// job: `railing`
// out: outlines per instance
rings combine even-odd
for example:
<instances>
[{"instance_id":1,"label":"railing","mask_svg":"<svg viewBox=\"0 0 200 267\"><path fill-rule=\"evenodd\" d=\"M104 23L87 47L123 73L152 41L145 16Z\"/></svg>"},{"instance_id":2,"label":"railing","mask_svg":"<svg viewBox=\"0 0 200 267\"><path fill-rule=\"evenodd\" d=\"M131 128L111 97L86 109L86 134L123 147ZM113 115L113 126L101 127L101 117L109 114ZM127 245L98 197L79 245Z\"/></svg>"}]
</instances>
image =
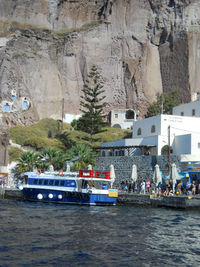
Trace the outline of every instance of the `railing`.
<instances>
[{"instance_id":1,"label":"railing","mask_svg":"<svg viewBox=\"0 0 200 267\"><path fill-rule=\"evenodd\" d=\"M103 171L86 170L88 169L84 170L83 169L79 170L79 177L84 178L97 178L106 179L110 179L110 172L106 171L102 172Z\"/></svg>"}]
</instances>

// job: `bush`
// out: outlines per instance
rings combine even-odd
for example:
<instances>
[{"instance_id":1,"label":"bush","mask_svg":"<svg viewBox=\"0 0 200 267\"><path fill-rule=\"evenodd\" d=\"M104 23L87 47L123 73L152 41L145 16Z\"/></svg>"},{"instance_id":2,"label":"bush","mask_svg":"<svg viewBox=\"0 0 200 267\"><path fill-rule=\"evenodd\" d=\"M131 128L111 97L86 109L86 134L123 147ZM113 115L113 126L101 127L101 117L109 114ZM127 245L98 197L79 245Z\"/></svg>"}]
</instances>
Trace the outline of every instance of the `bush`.
<instances>
[{"instance_id":1,"label":"bush","mask_svg":"<svg viewBox=\"0 0 200 267\"><path fill-rule=\"evenodd\" d=\"M24 143L25 146L30 146L38 150L46 149L51 147L60 150L64 150L65 147L63 145L60 141L55 139L51 139L40 137L31 137L27 139L26 139Z\"/></svg>"},{"instance_id":2,"label":"bush","mask_svg":"<svg viewBox=\"0 0 200 267\"><path fill-rule=\"evenodd\" d=\"M126 130L110 127L104 129L106 130L102 132L94 135L93 138L93 146L100 146L101 143L114 141L127 138L131 138L132 134L132 130Z\"/></svg>"},{"instance_id":3,"label":"bush","mask_svg":"<svg viewBox=\"0 0 200 267\"><path fill-rule=\"evenodd\" d=\"M16 143L21 145L25 145L25 141L30 138L37 137L41 137L46 138L48 137L50 132L51 132L51 138L54 138L62 129L62 128L66 130L71 130L72 128L69 124L65 123L62 124L62 122L51 119L44 119L42 120L41 120L37 123L31 126L16 126L11 128L9 132L11 139Z\"/></svg>"},{"instance_id":4,"label":"bush","mask_svg":"<svg viewBox=\"0 0 200 267\"><path fill-rule=\"evenodd\" d=\"M9 162L11 163L13 161L17 161L18 158L20 158L23 152L23 150L17 147L11 147L8 152L9 156Z\"/></svg>"}]
</instances>

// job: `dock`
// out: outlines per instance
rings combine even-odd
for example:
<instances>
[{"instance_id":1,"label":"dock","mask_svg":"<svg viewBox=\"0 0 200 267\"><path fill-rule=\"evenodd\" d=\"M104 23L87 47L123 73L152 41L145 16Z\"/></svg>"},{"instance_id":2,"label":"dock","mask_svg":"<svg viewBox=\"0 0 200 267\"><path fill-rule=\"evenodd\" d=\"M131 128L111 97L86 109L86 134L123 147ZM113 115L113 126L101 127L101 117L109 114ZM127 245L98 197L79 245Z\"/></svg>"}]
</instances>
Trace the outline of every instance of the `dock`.
<instances>
[{"instance_id":1,"label":"dock","mask_svg":"<svg viewBox=\"0 0 200 267\"><path fill-rule=\"evenodd\" d=\"M139 205L157 207L182 208L180 209L200 209L200 195L190 195L192 196L186 195L180 195L168 196L156 197L152 195L148 194L142 195L144 194L131 193L123 192L119 192L119 194L117 202L118 205Z\"/></svg>"},{"instance_id":2,"label":"dock","mask_svg":"<svg viewBox=\"0 0 200 267\"><path fill-rule=\"evenodd\" d=\"M138 206L161 207L188 209L200 209L200 195L190 195L192 196L184 195L166 196L158 197L152 196L154 195L146 194L130 193L122 191L119 191L117 202L118 207L119 206L126 205ZM2 199L23 200L23 192L16 188L0 188L0 198Z\"/></svg>"}]
</instances>

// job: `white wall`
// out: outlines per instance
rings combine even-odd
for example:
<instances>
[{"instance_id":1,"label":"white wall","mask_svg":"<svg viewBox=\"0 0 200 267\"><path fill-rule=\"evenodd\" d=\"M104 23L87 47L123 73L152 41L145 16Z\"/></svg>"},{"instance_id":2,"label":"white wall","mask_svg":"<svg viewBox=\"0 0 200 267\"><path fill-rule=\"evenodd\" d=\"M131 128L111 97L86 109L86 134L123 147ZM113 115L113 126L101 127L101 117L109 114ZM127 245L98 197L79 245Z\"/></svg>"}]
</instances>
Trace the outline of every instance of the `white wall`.
<instances>
[{"instance_id":1,"label":"white wall","mask_svg":"<svg viewBox=\"0 0 200 267\"><path fill-rule=\"evenodd\" d=\"M191 134L187 134L187 135L176 136L174 139L173 145L172 146L173 150L173 154L189 154L193 153L191 151L191 136L192 136Z\"/></svg>"},{"instance_id":2,"label":"white wall","mask_svg":"<svg viewBox=\"0 0 200 267\"><path fill-rule=\"evenodd\" d=\"M132 136L133 138L153 136L158 135L160 135L161 131L161 116L159 115L160 116L156 116L148 118L142 120L134 121L133 124L133 134ZM151 133L151 129L152 125L155 125L155 132L153 133ZM137 133L139 128L141 128L141 135L138 136Z\"/></svg>"},{"instance_id":3,"label":"white wall","mask_svg":"<svg viewBox=\"0 0 200 267\"><path fill-rule=\"evenodd\" d=\"M70 124L74 119L78 120L81 116L81 114L77 115L71 114L66 113L64 117L63 122L68 123Z\"/></svg>"},{"instance_id":4,"label":"white wall","mask_svg":"<svg viewBox=\"0 0 200 267\"><path fill-rule=\"evenodd\" d=\"M195 134L197 133L193 134L192 133L191 148L191 154L196 155L194 154L198 155L196 154L200 155L200 134Z\"/></svg>"},{"instance_id":5,"label":"white wall","mask_svg":"<svg viewBox=\"0 0 200 267\"><path fill-rule=\"evenodd\" d=\"M193 102L192 102L178 106L174 107L173 110L173 115L177 115L181 116L181 112L184 112L184 115L182 116L193 116L192 113L192 110L195 109L195 114L194 116L196 117L200 117L200 101L195 101Z\"/></svg>"},{"instance_id":6,"label":"white wall","mask_svg":"<svg viewBox=\"0 0 200 267\"><path fill-rule=\"evenodd\" d=\"M152 117L138 121L133 122L133 138L144 138L144 140L149 141L149 136L158 136L156 144L156 139L152 139L155 143L152 145L157 145L157 152L159 156L163 146L168 145L168 136L169 132L168 130L170 125L170 144L172 147L175 146L175 148L174 153L179 154L184 150L184 153L190 153L189 147L181 148L181 146L185 146L185 138L176 139L175 141L175 137L189 134L193 135L196 134L196 135L193 147L193 151L197 151L196 149L198 139L200 143L200 118L196 117L186 117L180 116L166 115L162 114L157 116ZM156 128L155 133L151 133L151 128L154 124ZM142 133L139 137L137 134L138 128L141 128ZM174 145L177 139L177 146ZM191 149L191 153L193 153L192 148ZM192 146L191 142L190 143Z\"/></svg>"}]
</instances>

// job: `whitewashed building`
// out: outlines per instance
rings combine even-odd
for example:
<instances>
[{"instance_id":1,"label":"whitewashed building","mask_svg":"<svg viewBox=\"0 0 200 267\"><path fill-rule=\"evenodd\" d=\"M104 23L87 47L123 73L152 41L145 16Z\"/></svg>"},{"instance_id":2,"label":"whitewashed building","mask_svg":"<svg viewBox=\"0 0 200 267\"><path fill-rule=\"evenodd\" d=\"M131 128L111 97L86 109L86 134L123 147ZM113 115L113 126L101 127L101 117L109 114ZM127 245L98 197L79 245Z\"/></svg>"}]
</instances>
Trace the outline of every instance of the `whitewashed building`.
<instances>
[{"instance_id":1,"label":"whitewashed building","mask_svg":"<svg viewBox=\"0 0 200 267\"><path fill-rule=\"evenodd\" d=\"M185 116L200 117L200 100L196 100L198 101L194 101L186 104L183 104L179 106L174 107L173 110L173 115Z\"/></svg>"},{"instance_id":2,"label":"whitewashed building","mask_svg":"<svg viewBox=\"0 0 200 267\"><path fill-rule=\"evenodd\" d=\"M108 121L112 127L116 128L127 129L132 129L133 125L133 121L136 121L138 114L138 112L131 109L114 109L116 110L111 110L108 116Z\"/></svg>"},{"instance_id":3,"label":"whitewashed building","mask_svg":"<svg viewBox=\"0 0 200 267\"><path fill-rule=\"evenodd\" d=\"M77 120L83 115L79 114L77 115L73 114L65 113L63 120L63 122L68 123L70 124L73 120Z\"/></svg>"},{"instance_id":4,"label":"whitewashed building","mask_svg":"<svg viewBox=\"0 0 200 267\"><path fill-rule=\"evenodd\" d=\"M196 117L177 116L173 115L166 115L162 114L160 115L133 122L133 131L132 138L130 139L121 140L114 142L105 143L100 146L105 147L110 147L115 146L119 148L122 144L125 146L135 146L135 155L141 154L141 149L139 150L136 146L156 147L153 151L156 155L161 155L164 148L170 144L172 148L172 153L175 155L196 155L200 157L200 118ZM105 151L101 153L106 153L106 149Z\"/></svg>"}]
</instances>

